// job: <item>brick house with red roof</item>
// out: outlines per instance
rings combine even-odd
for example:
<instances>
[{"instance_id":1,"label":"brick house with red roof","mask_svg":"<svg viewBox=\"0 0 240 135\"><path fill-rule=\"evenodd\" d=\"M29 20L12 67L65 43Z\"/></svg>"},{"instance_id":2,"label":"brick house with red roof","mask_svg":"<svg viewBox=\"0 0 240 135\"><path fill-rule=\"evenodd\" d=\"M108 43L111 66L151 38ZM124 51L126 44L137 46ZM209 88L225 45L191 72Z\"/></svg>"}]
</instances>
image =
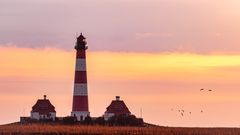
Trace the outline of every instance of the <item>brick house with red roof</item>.
<instances>
[{"instance_id":1,"label":"brick house with red roof","mask_svg":"<svg viewBox=\"0 0 240 135\"><path fill-rule=\"evenodd\" d=\"M121 101L119 96L116 96L116 100L113 100L110 105L106 108L106 110L104 114L104 119L107 120L112 117L114 116L123 115L131 115L131 113L122 99Z\"/></svg>"},{"instance_id":2,"label":"brick house with red roof","mask_svg":"<svg viewBox=\"0 0 240 135\"><path fill-rule=\"evenodd\" d=\"M56 117L56 113L55 108L51 103L50 100L46 99L46 95L44 95L44 99L38 99L38 100L34 106L32 108L31 115L31 119L40 120L52 120L54 121Z\"/></svg>"}]
</instances>

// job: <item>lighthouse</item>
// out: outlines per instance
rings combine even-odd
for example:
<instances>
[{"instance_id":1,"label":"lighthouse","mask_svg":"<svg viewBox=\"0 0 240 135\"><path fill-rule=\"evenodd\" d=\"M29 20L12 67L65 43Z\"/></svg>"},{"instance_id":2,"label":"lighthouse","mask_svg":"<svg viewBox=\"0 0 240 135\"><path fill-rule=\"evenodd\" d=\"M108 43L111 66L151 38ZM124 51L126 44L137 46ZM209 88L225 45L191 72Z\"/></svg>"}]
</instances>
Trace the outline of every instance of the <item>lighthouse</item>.
<instances>
[{"instance_id":1,"label":"lighthouse","mask_svg":"<svg viewBox=\"0 0 240 135\"><path fill-rule=\"evenodd\" d=\"M73 100L72 109L71 116L72 116L76 117L78 121L82 121L83 120L88 116L90 115L88 104L88 94L87 81L86 62L86 49L87 51L86 41L85 37L81 34L78 38L77 36L77 41L75 46L76 52L76 56L75 75L74 81Z\"/></svg>"}]
</instances>

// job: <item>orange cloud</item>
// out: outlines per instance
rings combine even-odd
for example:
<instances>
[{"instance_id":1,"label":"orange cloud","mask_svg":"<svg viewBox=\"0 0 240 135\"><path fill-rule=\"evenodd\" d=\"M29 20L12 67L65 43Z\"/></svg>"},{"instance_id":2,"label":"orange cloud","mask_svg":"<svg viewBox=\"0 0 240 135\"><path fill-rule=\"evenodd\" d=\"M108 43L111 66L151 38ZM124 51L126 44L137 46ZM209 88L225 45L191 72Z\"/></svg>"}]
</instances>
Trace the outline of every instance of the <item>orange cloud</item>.
<instances>
[{"instance_id":1,"label":"orange cloud","mask_svg":"<svg viewBox=\"0 0 240 135\"><path fill-rule=\"evenodd\" d=\"M209 79L219 79L214 75L219 75L223 77L229 77L228 70L230 68L232 69L240 66L240 55L227 55L219 54L203 55L187 53L182 54L178 53L162 53L156 54L140 53L108 52L88 52L87 59L88 74L91 79L96 79L113 78L117 80L127 79L125 80L137 79L144 80L167 79L194 79L198 80L205 79L207 75ZM75 53L56 49L34 49L10 47L0 47L0 77L3 78L13 77L40 78L73 79L75 62ZM234 70L234 74L239 74L238 70ZM221 71L216 69L222 69ZM222 71L222 70L226 69L226 71Z\"/></svg>"},{"instance_id":2,"label":"orange cloud","mask_svg":"<svg viewBox=\"0 0 240 135\"><path fill-rule=\"evenodd\" d=\"M64 75L71 74L72 74L72 72L74 64L74 56L73 52L67 52L55 49L34 49L26 48L6 47L1 47L0 50L0 77L6 78L10 77L14 77L19 78L17 77L34 78L57 78L62 77L60 78L70 77Z\"/></svg>"},{"instance_id":3,"label":"orange cloud","mask_svg":"<svg viewBox=\"0 0 240 135\"><path fill-rule=\"evenodd\" d=\"M229 75L225 72L220 72L215 68L232 67L238 67L240 64L240 55L205 55L193 54L167 53L154 54L136 53L125 53L103 52L93 52L89 54L88 62L89 66L90 74L98 78L105 77L120 79L138 79L145 80L168 79L172 80L177 79L189 79L193 80L195 79L205 81L202 79L219 79L214 75L219 75L223 77L228 77Z\"/></svg>"}]
</instances>

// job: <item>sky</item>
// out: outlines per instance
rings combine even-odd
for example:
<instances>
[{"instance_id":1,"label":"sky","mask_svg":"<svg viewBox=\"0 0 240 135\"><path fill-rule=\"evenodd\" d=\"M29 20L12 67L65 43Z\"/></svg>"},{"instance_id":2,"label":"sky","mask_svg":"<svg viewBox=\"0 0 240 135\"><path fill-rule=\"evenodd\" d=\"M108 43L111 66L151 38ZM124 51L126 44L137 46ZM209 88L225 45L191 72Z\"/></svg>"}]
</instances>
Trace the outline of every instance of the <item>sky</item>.
<instances>
[{"instance_id":1,"label":"sky","mask_svg":"<svg viewBox=\"0 0 240 135\"><path fill-rule=\"evenodd\" d=\"M74 45L78 34L82 32L87 39L88 46L87 55L87 67L89 94L89 104L91 116L101 116L115 96L119 95L125 102L132 113L139 117L142 109L142 116L146 122L165 126L216 127L240 127L239 91L240 61L240 37L240 2L236 0L127 0L40 0L33 1L28 0L0 0L0 105L0 124L18 121L20 116L29 116L32 107L45 93L56 108L57 116L67 116L71 113L75 60L75 54ZM184 116L178 113L178 110L185 110ZM202 88L206 89L200 92Z\"/></svg>"}]
</instances>

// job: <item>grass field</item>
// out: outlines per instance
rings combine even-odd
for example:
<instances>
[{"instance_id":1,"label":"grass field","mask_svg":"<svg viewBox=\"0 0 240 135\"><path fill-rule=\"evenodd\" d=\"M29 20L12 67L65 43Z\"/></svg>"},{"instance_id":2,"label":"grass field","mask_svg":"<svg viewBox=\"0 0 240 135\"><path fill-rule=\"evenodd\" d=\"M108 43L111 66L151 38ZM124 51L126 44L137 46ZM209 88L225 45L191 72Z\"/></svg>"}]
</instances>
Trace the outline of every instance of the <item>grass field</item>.
<instances>
[{"instance_id":1,"label":"grass field","mask_svg":"<svg viewBox=\"0 0 240 135\"><path fill-rule=\"evenodd\" d=\"M29 134L38 135L91 135L240 135L240 129L236 128L185 128L163 127L118 127L96 126L85 126L57 125L48 125L40 124L24 125L17 124L13 125L6 125L0 126L0 135L31 135Z\"/></svg>"}]
</instances>

